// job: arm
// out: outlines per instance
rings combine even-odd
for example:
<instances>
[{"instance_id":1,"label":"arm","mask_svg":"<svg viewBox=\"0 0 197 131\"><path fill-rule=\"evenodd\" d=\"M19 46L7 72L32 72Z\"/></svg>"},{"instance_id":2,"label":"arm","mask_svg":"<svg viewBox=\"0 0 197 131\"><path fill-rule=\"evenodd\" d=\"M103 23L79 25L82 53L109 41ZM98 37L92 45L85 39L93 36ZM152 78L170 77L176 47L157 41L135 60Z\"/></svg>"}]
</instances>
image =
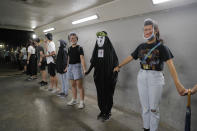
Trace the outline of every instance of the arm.
<instances>
[{"instance_id":1,"label":"arm","mask_svg":"<svg viewBox=\"0 0 197 131\"><path fill-rule=\"evenodd\" d=\"M133 60L133 57L131 56L129 56L121 62L118 66L114 68L114 72L118 72L122 66L126 65L127 64Z\"/></svg>"},{"instance_id":2,"label":"arm","mask_svg":"<svg viewBox=\"0 0 197 131\"><path fill-rule=\"evenodd\" d=\"M30 56L31 58L31 53L29 52L28 51L27 63L28 64L29 64Z\"/></svg>"},{"instance_id":3,"label":"arm","mask_svg":"<svg viewBox=\"0 0 197 131\"><path fill-rule=\"evenodd\" d=\"M40 60L38 65L41 66L41 62L42 62L44 56L43 51L40 51Z\"/></svg>"},{"instance_id":4,"label":"arm","mask_svg":"<svg viewBox=\"0 0 197 131\"><path fill-rule=\"evenodd\" d=\"M83 68L84 74L86 73L86 69L84 56L82 55L80 55L81 63Z\"/></svg>"},{"instance_id":5,"label":"arm","mask_svg":"<svg viewBox=\"0 0 197 131\"><path fill-rule=\"evenodd\" d=\"M67 58L67 65L64 71L64 72L68 72L67 71L69 64L69 55Z\"/></svg>"},{"instance_id":6,"label":"arm","mask_svg":"<svg viewBox=\"0 0 197 131\"><path fill-rule=\"evenodd\" d=\"M44 56L47 57L55 55L57 53L54 51L52 52L47 55Z\"/></svg>"},{"instance_id":7,"label":"arm","mask_svg":"<svg viewBox=\"0 0 197 131\"><path fill-rule=\"evenodd\" d=\"M173 62L172 59L167 60L166 62L168 66L168 68L173 79L177 90L180 95L183 96L188 92L188 89L187 91L181 83L180 83L176 70Z\"/></svg>"},{"instance_id":8,"label":"arm","mask_svg":"<svg viewBox=\"0 0 197 131\"><path fill-rule=\"evenodd\" d=\"M92 65L94 64L91 64L87 72L85 72L85 75L88 75L91 71L94 66Z\"/></svg>"},{"instance_id":9,"label":"arm","mask_svg":"<svg viewBox=\"0 0 197 131\"><path fill-rule=\"evenodd\" d=\"M197 84L191 89L191 93L194 94L197 92Z\"/></svg>"}]
</instances>

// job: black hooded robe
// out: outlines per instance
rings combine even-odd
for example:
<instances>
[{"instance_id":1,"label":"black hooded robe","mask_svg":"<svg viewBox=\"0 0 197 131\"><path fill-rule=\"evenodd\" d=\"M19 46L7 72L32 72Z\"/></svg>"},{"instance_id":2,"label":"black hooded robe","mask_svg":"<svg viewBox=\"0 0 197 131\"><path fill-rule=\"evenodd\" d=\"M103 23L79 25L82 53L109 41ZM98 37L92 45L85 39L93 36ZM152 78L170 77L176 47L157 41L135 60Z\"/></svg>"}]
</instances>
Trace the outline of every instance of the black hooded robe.
<instances>
[{"instance_id":1,"label":"black hooded robe","mask_svg":"<svg viewBox=\"0 0 197 131\"><path fill-rule=\"evenodd\" d=\"M67 65L67 61L68 55L66 49L66 47L67 43L63 40L59 40L60 44L59 50L57 55L56 66L57 72L61 74L66 73L64 71Z\"/></svg>"},{"instance_id":2,"label":"black hooded robe","mask_svg":"<svg viewBox=\"0 0 197 131\"><path fill-rule=\"evenodd\" d=\"M91 64L89 69L86 74L88 74L94 66L94 80L96 87L97 91L97 95L98 105L101 112L101 113L106 114L107 114L111 113L111 109L113 105L113 98L115 87L117 80L118 74L117 72L113 72L113 69L119 64L117 55L108 37L106 35L105 37L105 41L103 46L101 47L98 46L97 41L94 48L91 60L90 59ZM103 58L99 58L98 55L98 50L101 50L99 49L104 50L104 56Z\"/></svg>"}]
</instances>

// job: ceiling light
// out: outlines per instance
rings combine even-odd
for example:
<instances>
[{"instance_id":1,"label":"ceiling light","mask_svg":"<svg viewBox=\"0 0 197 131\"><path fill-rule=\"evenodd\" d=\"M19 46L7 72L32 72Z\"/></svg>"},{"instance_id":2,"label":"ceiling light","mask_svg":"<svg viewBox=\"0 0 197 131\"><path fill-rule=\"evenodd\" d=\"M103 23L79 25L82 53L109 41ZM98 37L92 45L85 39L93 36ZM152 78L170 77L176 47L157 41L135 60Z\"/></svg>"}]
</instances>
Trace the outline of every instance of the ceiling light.
<instances>
[{"instance_id":1,"label":"ceiling light","mask_svg":"<svg viewBox=\"0 0 197 131\"><path fill-rule=\"evenodd\" d=\"M34 39L37 37L36 34L33 34L32 37Z\"/></svg>"},{"instance_id":2,"label":"ceiling light","mask_svg":"<svg viewBox=\"0 0 197 131\"><path fill-rule=\"evenodd\" d=\"M55 30L55 28L51 28L43 30L44 33Z\"/></svg>"},{"instance_id":3,"label":"ceiling light","mask_svg":"<svg viewBox=\"0 0 197 131\"><path fill-rule=\"evenodd\" d=\"M153 4L160 4L165 2L172 1L170 0L152 0L153 2Z\"/></svg>"},{"instance_id":4,"label":"ceiling light","mask_svg":"<svg viewBox=\"0 0 197 131\"><path fill-rule=\"evenodd\" d=\"M97 19L99 17L97 15L93 15L93 16L88 17L74 21L73 20L72 24L77 24L81 23L92 20Z\"/></svg>"}]
</instances>

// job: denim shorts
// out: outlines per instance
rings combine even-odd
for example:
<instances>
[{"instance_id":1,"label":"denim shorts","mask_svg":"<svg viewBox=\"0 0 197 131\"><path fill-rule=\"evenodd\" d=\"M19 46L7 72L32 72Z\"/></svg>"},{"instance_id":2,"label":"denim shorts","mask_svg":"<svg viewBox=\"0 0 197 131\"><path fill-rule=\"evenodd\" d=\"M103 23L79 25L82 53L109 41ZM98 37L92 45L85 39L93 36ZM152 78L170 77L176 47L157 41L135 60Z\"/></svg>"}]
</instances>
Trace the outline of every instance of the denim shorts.
<instances>
[{"instance_id":1,"label":"denim shorts","mask_svg":"<svg viewBox=\"0 0 197 131\"><path fill-rule=\"evenodd\" d=\"M68 71L68 79L71 80L78 80L83 78L82 66L79 62L78 64L69 64Z\"/></svg>"}]
</instances>

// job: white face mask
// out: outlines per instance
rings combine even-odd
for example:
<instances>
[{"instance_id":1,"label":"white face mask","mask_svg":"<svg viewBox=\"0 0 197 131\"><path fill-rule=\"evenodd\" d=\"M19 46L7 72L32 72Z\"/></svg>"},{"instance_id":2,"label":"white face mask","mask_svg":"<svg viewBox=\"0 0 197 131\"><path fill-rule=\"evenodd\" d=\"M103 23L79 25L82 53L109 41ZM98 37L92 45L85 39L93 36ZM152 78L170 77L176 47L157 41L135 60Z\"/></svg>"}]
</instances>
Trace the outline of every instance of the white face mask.
<instances>
[{"instance_id":1,"label":"white face mask","mask_svg":"<svg viewBox=\"0 0 197 131\"><path fill-rule=\"evenodd\" d=\"M151 37L150 35L147 39L144 35L143 33L143 38L146 40L150 41L151 40L155 37L154 31L154 27L153 26L153 31L151 35Z\"/></svg>"},{"instance_id":2,"label":"white face mask","mask_svg":"<svg viewBox=\"0 0 197 131\"><path fill-rule=\"evenodd\" d=\"M97 39L97 43L99 47L102 47L104 44L105 40L105 36L98 36Z\"/></svg>"}]
</instances>

